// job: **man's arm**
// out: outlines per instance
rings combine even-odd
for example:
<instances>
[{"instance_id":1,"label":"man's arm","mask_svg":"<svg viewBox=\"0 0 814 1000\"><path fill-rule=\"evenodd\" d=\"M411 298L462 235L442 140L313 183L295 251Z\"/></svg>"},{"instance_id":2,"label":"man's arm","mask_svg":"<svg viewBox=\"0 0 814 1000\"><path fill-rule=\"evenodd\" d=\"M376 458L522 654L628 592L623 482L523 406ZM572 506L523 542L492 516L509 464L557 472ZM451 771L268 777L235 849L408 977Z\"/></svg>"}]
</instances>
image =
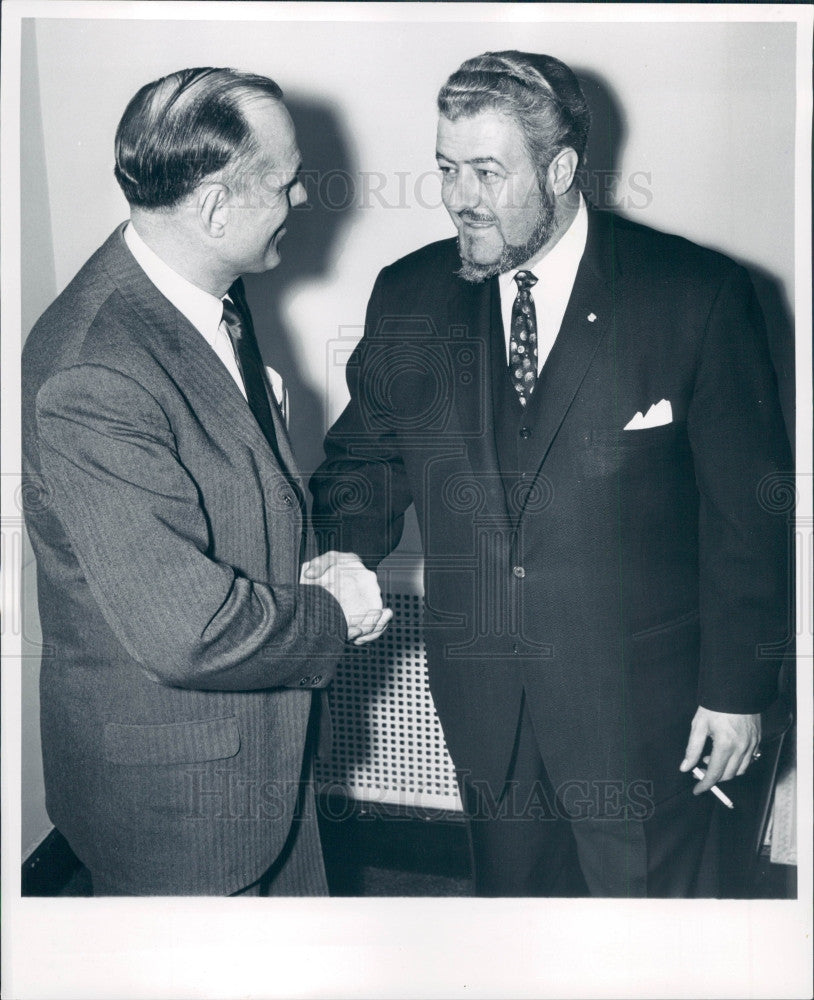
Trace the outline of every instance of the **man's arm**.
<instances>
[{"instance_id":1,"label":"man's arm","mask_svg":"<svg viewBox=\"0 0 814 1000\"><path fill-rule=\"evenodd\" d=\"M74 553L106 621L129 654L159 683L202 690L250 690L298 684L301 676L318 673L327 685L343 649L347 628L341 604L325 587L300 585L295 566L292 581L273 586L246 578L211 555L213 542L196 485L181 461L169 422L158 402L133 379L102 366L80 365L53 376L40 391L36 406L42 473L53 495L54 509L66 531Z\"/></svg>"},{"instance_id":2,"label":"man's arm","mask_svg":"<svg viewBox=\"0 0 814 1000\"><path fill-rule=\"evenodd\" d=\"M760 740L760 713L775 699L779 659L761 657L759 647L783 643L788 634L790 586L786 521L761 505L759 486L766 476L792 470L792 461L782 417L761 311L746 271L734 267L722 283L707 320L688 417L688 428L699 492L699 591L701 634L699 703L681 769L687 772L699 761L707 736L714 742L705 778L696 788L697 793L745 771Z\"/></svg>"},{"instance_id":3,"label":"man's arm","mask_svg":"<svg viewBox=\"0 0 814 1000\"><path fill-rule=\"evenodd\" d=\"M395 548L401 538L405 512L413 500L396 435L384 402L388 363L398 361L398 347L394 343L384 351L376 341L381 326L386 268L377 279L367 308L365 334L348 361L346 375L350 396L348 405L328 433L325 442L326 459L313 475L309 485L314 498L313 524L322 554L332 550L357 553L366 566L374 567Z\"/></svg>"}]
</instances>

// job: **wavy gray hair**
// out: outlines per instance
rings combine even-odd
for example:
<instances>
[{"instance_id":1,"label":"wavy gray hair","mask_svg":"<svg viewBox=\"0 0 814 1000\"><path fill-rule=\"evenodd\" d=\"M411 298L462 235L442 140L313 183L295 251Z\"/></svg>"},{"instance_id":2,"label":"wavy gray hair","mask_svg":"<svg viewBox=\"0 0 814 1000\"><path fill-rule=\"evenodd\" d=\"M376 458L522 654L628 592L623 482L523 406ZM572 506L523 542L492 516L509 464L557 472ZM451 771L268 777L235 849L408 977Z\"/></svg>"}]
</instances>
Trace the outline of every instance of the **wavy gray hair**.
<instances>
[{"instance_id":1,"label":"wavy gray hair","mask_svg":"<svg viewBox=\"0 0 814 1000\"><path fill-rule=\"evenodd\" d=\"M548 165L561 149L574 148L582 167L590 126L590 111L577 78L568 66L551 56L513 51L488 52L465 61L447 80L438 95L438 111L450 120L472 116L490 108L508 114L517 122L524 136L528 153L536 166L541 183Z\"/></svg>"}]
</instances>

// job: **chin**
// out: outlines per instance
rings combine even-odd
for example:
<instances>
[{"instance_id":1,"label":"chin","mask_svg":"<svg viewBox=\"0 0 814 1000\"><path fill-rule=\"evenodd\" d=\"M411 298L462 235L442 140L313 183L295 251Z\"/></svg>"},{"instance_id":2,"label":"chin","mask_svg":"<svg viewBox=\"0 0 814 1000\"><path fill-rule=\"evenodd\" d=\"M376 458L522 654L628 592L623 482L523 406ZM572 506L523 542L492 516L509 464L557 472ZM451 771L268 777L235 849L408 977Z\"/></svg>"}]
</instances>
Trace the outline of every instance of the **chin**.
<instances>
[{"instance_id":1,"label":"chin","mask_svg":"<svg viewBox=\"0 0 814 1000\"><path fill-rule=\"evenodd\" d=\"M485 237L473 237L469 232L464 235L459 234L459 244L463 257L468 261L477 265L488 266L499 261L503 243L497 246L491 245Z\"/></svg>"},{"instance_id":2,"label":"chin","mask_svg":"<svg viewBox=\"0 0 814 1000\"><path fill-rule=\"evenodd\" d=\"M280 253L275 249L268 252L262 261L257 262L257 265L251 269L251 273L263 273L277 267L281 261Z\"/></svg>"},{"instance_id":3,"label":"chin","mask_svg":"<svg viewBox=\"0 0 814 1000\"><path fill-rule=\"evenodd\" d=\"M461 256L461 266L457 273L459 277L468 282L473 283L481 283L501 272L499 262L479 263Z\"/></svg>"},{"instance_id":4,"label":"chin","mask_svg":"<svg viewBox=\"0 0 814 1000\"><path fill-rule=\"evenodd\" d=\"M461 263L461 269L457 272L460 277L469 282L478 283L487 279L500 272L501 252L483 246L473 245L472 239L468 237L462 239L459 234L458 246Z\"/></svg>"}]
</instances>

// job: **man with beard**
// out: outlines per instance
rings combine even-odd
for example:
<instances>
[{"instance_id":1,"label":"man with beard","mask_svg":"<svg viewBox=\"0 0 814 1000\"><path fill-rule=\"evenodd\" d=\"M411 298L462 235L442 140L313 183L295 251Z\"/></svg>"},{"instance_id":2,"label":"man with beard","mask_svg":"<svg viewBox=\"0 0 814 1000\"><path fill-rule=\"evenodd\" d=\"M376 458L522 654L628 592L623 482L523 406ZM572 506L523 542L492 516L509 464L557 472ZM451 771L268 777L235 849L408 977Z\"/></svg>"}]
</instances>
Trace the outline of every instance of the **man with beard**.
<instances>
[{"instance_id":1,"label":"man with beard","mask_svg":"<svg viewBox=\"0 0 814 1000\"><path fill-rule=\"evenodd\" d=\"M714 802L709 788L744 774L760 745L760 712L775 698L778 662L760 653L786 634L785 526L759 504L759 485L768 476L791 465L761 313L745 270L719 254L588 207L575 185L589 131L589 111L570 68L548 56L503 51L465 61L440 90L437 152L444 201L459 237L425 247L381 271L371 295L364 336L347 367L351 402L326 437L326 461L311 480L323 549L355 551L372 567L399 541L405 509L415 503L425 557L425 633L431 690L455 766L468 823L478 895L713 896L715 864L702 864ZM315 575L334 560L327 554L310 569Z\"/></svg>"}]
</instances>

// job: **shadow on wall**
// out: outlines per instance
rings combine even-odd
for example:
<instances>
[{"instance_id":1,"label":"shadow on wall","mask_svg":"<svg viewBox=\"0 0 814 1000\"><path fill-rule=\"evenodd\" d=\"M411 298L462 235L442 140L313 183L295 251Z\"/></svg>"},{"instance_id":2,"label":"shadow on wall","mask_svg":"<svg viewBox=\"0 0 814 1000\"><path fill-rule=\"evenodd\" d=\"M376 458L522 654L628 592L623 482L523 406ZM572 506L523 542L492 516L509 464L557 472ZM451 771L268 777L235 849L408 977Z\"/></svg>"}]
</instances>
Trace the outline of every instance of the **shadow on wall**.
<instances>
[{"instance_id":1,"label":"shadow on wall","mask_svg":"<svg viewBox=\"0 0 814 1000\"><path fill-rule=\"evenodd\" d=\"M635 209L646 207L651 196L648 177L634 173L623 178L619 169L627 136L627 126L624 113L613 89L605 79L591 71L576 69L577 74L591 112L591 130L585 157L586 164L579 181L587 200L599 209L616 211L637 222ZM749 273L765 319L770 353L777 377L780 400L787 432L793 448L795 436L795 359L794 326L788 295L793 296L793 289L785 290L783 284L777 277L758 265L735 257Z\"/></svg>"},{"instance_id":2,"label":"shadow on wall","mask_svg":"<svg viewBox=\"0 0 814 1000\"><path fill-rule=\"evenodd\" d=\"M350 217L355 208L353 186L347 182L357 171L349 145L335 111L330 106L295 98L285 100L295 125L303 162L302 178L308 197L307 203L293 210L281 247L282 263L276 269L261 275L249 275L244 278L260 349L265 363L270 365L282 376L292 402L290 433L300 469L306 475L323 460L322 431L325 425L326 403L324 395L314 392L298 364L294 342L299 334L287 326L282 307L290 290L303 282L317 280L328 275L333 265L335 248L343 228L350 224Z\"/></svg>"},{"instance_id":3,"label":"shadow on wall","mask_svg":"<svg viewBox=\"0 0 814 1000\"><path fill-rule=\"evenodd\" d=\"M42 119L35 28L34 19L23 19L21 33L20 153L21 215L21 303L22 337L24 341L37 319L57 295L49 196L45 162L45 147Z\"/></svg>"},{"instance_id":4,"label":"shadow on wall","mask_svg":"<svg viewBox=\"0 0 814 1000\"><path fill-rule=\"evenodd\" d=\"M591 71L576 69L575 73L578 78L591 113L591 125L585 158L585 164L580 181L583 192L589 202L599 209L610 209L620 207L622 185L618 165L621 161L627 133L626 122L619 102L610 84L602 77Z\"/></svg>"}]
</instances>

